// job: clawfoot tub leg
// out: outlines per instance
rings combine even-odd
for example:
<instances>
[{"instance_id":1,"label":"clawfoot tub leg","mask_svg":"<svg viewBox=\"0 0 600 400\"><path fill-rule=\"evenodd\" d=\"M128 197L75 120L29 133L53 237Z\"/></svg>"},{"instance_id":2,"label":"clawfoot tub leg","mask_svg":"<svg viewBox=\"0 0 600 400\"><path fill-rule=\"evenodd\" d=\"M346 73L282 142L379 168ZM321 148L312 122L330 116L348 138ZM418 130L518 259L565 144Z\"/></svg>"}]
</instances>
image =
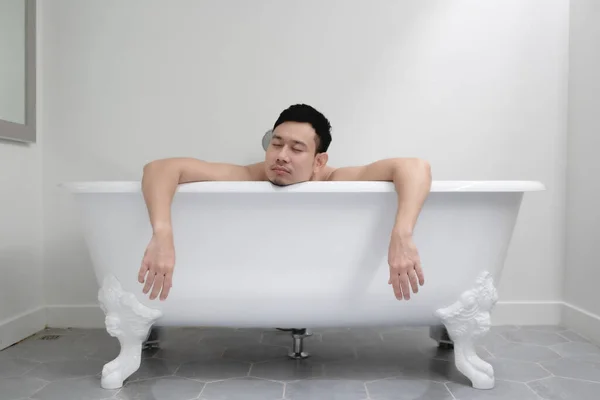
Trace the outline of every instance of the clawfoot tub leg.
<instances>
[{"instance_id":1,"label":"clawfoot tub leg","mask_svg":"<svg viewBox=\"0 0 600 400\"><path fill-rule=\"evenodd\" d=\"M104 365L102 372L101 385L103 389L114 389L121 388L125 380L139 369L141 361L142 344L148 337L151 328L155 321L162 316L161 311L149 308L141 304L133 294L125 292L116 277L110 275L105 278L102 286L99 291L98 298L101 307L105 314L105 322L108 333L119 340L121 348L120 353L115 359Z\"/></svg>"},{"instance_id":2,"label":"clawfoot tub leg","mask_svg":"<svg viewBox=\"0 0 600 400\"><path fill-rule=\"evenodd\" d=\"M293 350L289 353L289 357L293 359L304 359L310 356L309 354L303 350L303 344L304 338L313 335L310 331L304 328L302 329L291 329L293 340Z\"/></svg>"},{"instance_id":3,"label":"clawfoot tub leg","mask_svg":"<svg viewBox=\"0 0 600 400\"><path fill-rule=\"evenodd\" d=\"M435 314L443 322L454 345L455 364L459 371L471 380L473 387L477 389L492 389L495 384L494 371L492 366L477 355L475 349L475 342L489 331L490 324L490 312L497 301L498 297L491 274L484 272L478 277L474 288L463 293L455 303L445 308L437 310Z\"/></svg>"}]
</instances>

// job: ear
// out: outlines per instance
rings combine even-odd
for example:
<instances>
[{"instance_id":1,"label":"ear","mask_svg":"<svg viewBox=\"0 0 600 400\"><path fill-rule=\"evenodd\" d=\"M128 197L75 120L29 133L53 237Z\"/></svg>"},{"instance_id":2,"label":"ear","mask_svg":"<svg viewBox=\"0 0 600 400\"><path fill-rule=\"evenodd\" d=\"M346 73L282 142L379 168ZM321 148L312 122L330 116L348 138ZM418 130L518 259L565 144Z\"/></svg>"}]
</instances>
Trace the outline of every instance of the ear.
<instances>
[{"instance_id":1,"label":"ear","mask_svg":"<svg viewBox=\"0 0 600 400\"><path fill-rule=\"evenodd\" d=\"M326 153L320 153L316 155L315 162L315 166L318 168L322 168L327 164L328 160L328 154Z\"/></svg>"}]
</instances>

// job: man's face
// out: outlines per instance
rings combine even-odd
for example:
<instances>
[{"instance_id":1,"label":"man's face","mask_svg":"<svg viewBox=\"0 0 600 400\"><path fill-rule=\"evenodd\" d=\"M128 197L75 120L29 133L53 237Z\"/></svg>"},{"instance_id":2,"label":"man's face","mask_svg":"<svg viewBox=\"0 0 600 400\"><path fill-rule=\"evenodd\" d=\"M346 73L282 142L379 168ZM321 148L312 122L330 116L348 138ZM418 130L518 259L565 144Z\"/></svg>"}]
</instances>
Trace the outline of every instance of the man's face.
<instances>
[{"instance_id":1,"label":"man's face","mask_svg":"<svg viewBox=\"0 0 600 400\"><path fill-rule=\"evenodd\" d=\"M273 184L281 186L312 180L316 173L320 171L325 165L327 161L327 153L315 154L316 146L315 138L317 134L309 123L285 122L277 126L273 132L272 138L266 151L265 160L265 165L267 177Z\"/></svg>"}]
</instances>

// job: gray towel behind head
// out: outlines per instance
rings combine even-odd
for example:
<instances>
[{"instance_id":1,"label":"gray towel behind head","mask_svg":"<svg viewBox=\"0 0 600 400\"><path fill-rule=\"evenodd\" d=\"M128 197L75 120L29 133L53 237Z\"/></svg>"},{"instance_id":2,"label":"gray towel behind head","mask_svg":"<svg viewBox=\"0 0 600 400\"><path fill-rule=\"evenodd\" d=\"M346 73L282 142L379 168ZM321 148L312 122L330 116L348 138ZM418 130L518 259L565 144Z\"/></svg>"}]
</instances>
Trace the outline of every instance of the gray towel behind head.
<instances>
[{"instance_id":1,"label":"gray towel behind head","mask_svg":"<svg viewBox=\"0 0 600 400\"><path fill-rule=\"evenodd\" d=\"M266 132L265 133L262 139L262 146L265 151L266 151L269 145L273 134L273 130L271 129Z\"/></svg>"}]
</instances>

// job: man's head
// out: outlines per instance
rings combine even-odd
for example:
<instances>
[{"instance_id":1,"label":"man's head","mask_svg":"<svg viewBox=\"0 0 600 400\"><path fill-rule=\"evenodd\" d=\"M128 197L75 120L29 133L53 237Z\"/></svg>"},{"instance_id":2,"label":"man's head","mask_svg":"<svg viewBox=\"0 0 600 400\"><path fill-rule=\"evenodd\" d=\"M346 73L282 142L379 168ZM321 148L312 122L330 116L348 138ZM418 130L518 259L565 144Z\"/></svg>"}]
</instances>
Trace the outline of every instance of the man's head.
<instances>
[{"instance_id":1,"label":"man's head","mask_svg":"<svg viewBox=\"0 0 600 400\"><path fill-rule=\"evenodd\" d=\"M326 165L328 158L327 151L332 140L330 123L325 116L311 106L303 104L297 104L289 107L280 114L273 127L272 137L266 150L265 165L267 177L273 184L283 186L311 180Z\"/></svg>"}]
</instances>

